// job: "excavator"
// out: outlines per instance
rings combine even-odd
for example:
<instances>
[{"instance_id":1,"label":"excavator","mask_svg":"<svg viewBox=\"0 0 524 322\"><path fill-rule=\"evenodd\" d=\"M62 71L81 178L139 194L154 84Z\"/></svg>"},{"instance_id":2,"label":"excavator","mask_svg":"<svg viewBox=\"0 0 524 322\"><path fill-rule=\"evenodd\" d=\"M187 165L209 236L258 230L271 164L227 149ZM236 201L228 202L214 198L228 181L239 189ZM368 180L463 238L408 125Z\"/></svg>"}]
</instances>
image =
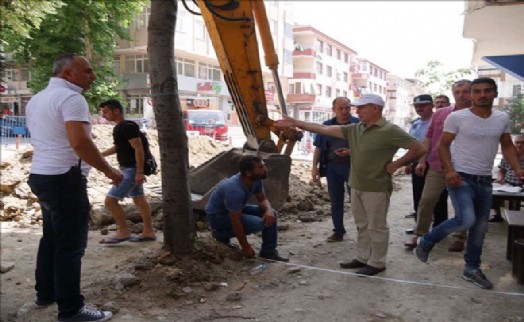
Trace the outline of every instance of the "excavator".
<instances>
[{"instance_id":1,"label":"excavator","mask_svg":"<svg viewBox=\"0 0 524 322\"><path fill-rule=\"evenodd\" d=\"M242 149L235 148L218 155L197 168L189 170L190 184L194 209L203 210L214 187L223 180L238 172L238 162L244 154L255 154L263 158L268 170L268 176L264 183L267 197L274 208L281 209L289 196L289 177L291 166L291 153L295 143L302 138L302 133L294 129L281 130L272 127L273 121L268 116L257 34L258 29L264 54L265 62L272 74L282 114L287 114L285 102L278 73L278 56L275 51L264 3L262 0L193 0L200 12L195 12L187 6L186 0L181 1L187 10L194 14L201 14L213 45L236 111L246 137L246 142ZM277 142L273 140L272 133Z\"/></svg>"}]
</instances>

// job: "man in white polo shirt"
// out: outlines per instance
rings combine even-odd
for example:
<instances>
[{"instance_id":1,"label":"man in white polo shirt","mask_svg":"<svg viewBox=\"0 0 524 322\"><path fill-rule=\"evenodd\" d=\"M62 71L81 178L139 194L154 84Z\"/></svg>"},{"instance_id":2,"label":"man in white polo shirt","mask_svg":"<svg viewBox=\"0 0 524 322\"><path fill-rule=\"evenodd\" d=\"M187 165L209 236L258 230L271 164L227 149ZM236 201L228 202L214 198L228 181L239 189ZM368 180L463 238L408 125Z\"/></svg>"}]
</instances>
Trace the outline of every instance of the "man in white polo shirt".
<instances>
[{"instance_id":1,"label":"man in white polo shirt","mask_svg":"<svg viewBox=\"0 0 524 322\"><path fill-rule=\"evenodd\" d=\"M84 304L84 298L80 291L81 269L81 260L87 244L89 212L90 207L87 192L87 176L92 165L117 185L123 178L121 173L108 164L95 145L91 136L91 121L88 104L81 92L90 88L96 76L88 60L77 54L64 54L56 58L53 67L53 76L45 89L34 96L29 102L27 108L27 120L34 152L28 184L40 202L43 219L43 235L40 241L37 257L35 274L37 297L34 307L42 308L57 302L58 306L58 321L107 321L112 317L112 313L98 310Z\"/></svg>"}]
</instances>

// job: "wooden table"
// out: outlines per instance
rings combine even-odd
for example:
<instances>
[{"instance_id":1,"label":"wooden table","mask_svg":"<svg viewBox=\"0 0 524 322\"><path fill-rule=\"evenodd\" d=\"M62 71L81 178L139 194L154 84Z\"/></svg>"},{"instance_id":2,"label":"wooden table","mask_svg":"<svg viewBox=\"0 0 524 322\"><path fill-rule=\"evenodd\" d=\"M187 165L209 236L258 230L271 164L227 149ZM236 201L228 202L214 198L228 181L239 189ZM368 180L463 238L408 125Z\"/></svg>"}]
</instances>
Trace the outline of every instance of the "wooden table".
<instances>
[{"instance_id":1,"label":"wooden table","mask_svg":"<svg viewBox=\"0 0 524 322\"><path fill-rule=\"evenodd\" d=\"M524 200L524 192L516 192L518 193L511 192L507 192L503 191L493 190L493 194L492 192L493 197L498 197L496 198L501 199L509 201L509 205L508 210L520 210L521 206L520 205Z\"/></svg>"},{"instance_id":2,"label":"wooden table","mask_svg":"<svg viewBox=\"0 0 524 322\"><path fill-rule=\"evenodd\" d=\"M512 260L514 243L518 238L524 238L524 211L513 210L509 210L503 207L502 206L501 211L502 215L505 219L508 225L507 244L507 250L506 257L508 260Z\"/></svg>"}]
</instances>

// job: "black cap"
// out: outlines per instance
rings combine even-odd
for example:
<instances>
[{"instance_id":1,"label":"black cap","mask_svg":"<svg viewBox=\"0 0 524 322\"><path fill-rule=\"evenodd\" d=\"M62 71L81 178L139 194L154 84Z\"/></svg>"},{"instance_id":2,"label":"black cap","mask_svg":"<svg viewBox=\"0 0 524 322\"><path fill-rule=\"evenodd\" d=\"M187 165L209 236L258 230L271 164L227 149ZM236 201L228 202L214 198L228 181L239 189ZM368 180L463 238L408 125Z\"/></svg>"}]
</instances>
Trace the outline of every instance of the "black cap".
<instances>
[{"instance_id":1,"label":"black cap","mask_svg":"<svg viewBox=\"0 0 524 322\"><path fill-rule=\"evenodd\" d=\"M433 99L432 99L431 95L425 94L421 94L423 95L419 95L414 98L413 105L422 104L424 104L433 103Z\"/></svg>"}]
</instances>

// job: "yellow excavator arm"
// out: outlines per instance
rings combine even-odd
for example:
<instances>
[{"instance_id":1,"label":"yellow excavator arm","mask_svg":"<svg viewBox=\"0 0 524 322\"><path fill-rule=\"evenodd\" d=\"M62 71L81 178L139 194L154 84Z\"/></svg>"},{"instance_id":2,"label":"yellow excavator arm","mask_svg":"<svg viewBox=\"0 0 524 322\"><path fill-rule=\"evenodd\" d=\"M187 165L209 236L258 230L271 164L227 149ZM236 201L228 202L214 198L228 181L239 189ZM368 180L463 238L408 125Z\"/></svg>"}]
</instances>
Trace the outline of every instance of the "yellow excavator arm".
<instances>
[{"instance_id":1,"label":"yellow excavator arm","mask_svg":"<svg viewBox=\"0 0 524 322\"><path fill-rule=\"evenodd\" d=\"M196 0L214 48L236 111L247 139L244 149L233 149L215 157L199 167L190 171L190 183L194 209L203 209L214 187L222 180L238 172L238 162L245 153L255 153L263 158L268 169L268 177L265 181L265 192L273 207L279 209L283 206L289 196L289 177L291 165L291 155L295 142L301 139L302 133L293 129L278 130L272 127L274 121L269 119L265 95L262 67L260 61L256 27L257 25L265 56L265 63L272 72L282 114L287 114L286 107L278 74L278 57L275 52L264 4L262 0ZM277 144L273 141L271 133L276 134Z\"/></svg>"},{"instance_id":2,"label":"yellow excavator arm","mask_svg":"<svg viewBox=\"0 0 524 322\"><path fill-rule=\"evenodd\" d=\"M301 138L301 133L291 129L283 131L273 129L278 138L277 144L271 139L272 125L273 121L268 117L256 29L257 25L265 56L266 64L272 72L281 110L285 114L287 114L286 107L278 75L278 56L275 52L264 4L262 0L243 0L239 1L227 0L196 0L203 18L212 42L235 108L247 139L247 148L263 152L291 154L296 141Z\"/></svg>"}]
</instances>

